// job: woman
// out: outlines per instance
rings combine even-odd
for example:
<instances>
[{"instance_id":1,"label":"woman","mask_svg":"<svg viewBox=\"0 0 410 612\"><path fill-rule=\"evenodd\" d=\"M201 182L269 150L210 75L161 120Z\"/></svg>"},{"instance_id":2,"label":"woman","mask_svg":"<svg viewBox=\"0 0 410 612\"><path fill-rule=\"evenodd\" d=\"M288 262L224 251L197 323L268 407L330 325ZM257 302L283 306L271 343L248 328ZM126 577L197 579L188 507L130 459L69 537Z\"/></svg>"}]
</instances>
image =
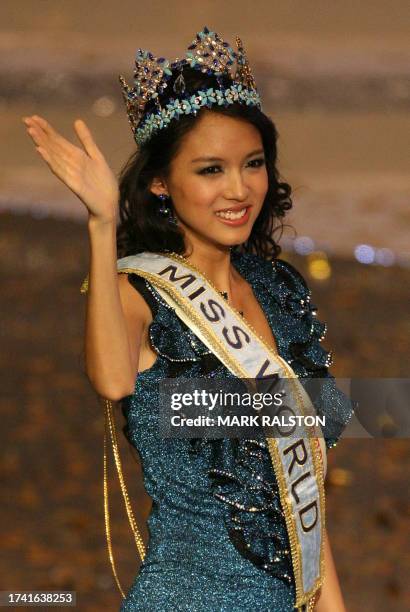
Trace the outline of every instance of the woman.
<instances>
[{"instance_id":1,"label":"woman","mask_svg":"<svg viewBox=\"0 0 410 612\"><path fill-rule=\"evenodd\" d=\"M247 439L163 439L157 435L160 380L176 378L229 379L244 373L255 379L263 378L263 370L245 369L258 353L287 378L295 380L306 407L311 402L301 385L308 378L324 378L326 383L314 396L315 412L330 419L323 432L327 449L334 445L353 411L350 401L338 390L328 370L331 354L320 346L326 327L317 319L305 281L293 266L278 257L281 250L272 236L291 204L290 186L278 180L275 124L261 111L259 95L239 38L236 51L206 28L196 36L184 59L170 62L138 50L133 90L119 77L131 126L138 148L121 174L119 186L84 121L73 122L83 148L76 147L61 136L45 119L35 116L24 119L37 150L53 172L81 199L89 212L90 262L86 325L86 361L88 377L99 396L120 401L127 422L125 434L141 455L145 488L154 501L149 519L150 543L139 573L120 607L122 611L192 610L205 611L289 611L296 608L334 612L345 610L324 524L323 504L305 506L319 513L303 534L294 530L300 496L286 496L294 488L284 469L290 446L280 452L279 441ZM315 446L300 441L312 466L311 483L322 501L325 458ZM219 327L218 312L236 324L229 329ZM185 285L194 282L203 285L188 295ZM318 529L315 544L309 543L308 531ZM303 463L293 447L295 466ZM206 303L196 298L201 294L211 296ZM235 329L236 344L228 334Z\"/></svg>"}]
</instances>

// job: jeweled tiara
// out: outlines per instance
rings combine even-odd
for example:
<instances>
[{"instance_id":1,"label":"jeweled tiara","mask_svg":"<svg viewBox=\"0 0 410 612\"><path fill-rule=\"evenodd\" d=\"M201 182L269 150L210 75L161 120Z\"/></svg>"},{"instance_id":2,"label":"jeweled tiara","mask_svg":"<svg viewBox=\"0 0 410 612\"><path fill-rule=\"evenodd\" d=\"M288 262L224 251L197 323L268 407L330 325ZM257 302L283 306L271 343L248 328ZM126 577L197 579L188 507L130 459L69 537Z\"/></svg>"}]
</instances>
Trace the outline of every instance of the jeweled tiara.
<instances>
[{"instance_id":1,"label":"jeweled tiara","mask_svg":"<svg viewBox=\"0 0 410 612\"><path fill-rule=\"evenodd\" d=\"M261 100L240 38L236 37L237 52L214 32L204 27L189 46L184 58L171 62L163 57L157 58L149 51L138 49L136 53L133 88L128 86L123 76L119 75L123 96L125 101L128 118L136 142L139 146L147 141L153 133L166 127L172 120L177 119L183 114L196 114L201 107L205 106L209 108L216 104L225 106L235 103L261 107ZM215 75L219 89L210 88L187 94L182 69L186 65L209 75ZM165 107L161 106L158 95L162 94L174 72L179 69L180 73L174 82L173 91L177 96L170 98ZM145 113L146 104L154 100L155 109ZM223 76L228 76L230 80L229 87L223 87Z\"/></svg>"}]
</instances>

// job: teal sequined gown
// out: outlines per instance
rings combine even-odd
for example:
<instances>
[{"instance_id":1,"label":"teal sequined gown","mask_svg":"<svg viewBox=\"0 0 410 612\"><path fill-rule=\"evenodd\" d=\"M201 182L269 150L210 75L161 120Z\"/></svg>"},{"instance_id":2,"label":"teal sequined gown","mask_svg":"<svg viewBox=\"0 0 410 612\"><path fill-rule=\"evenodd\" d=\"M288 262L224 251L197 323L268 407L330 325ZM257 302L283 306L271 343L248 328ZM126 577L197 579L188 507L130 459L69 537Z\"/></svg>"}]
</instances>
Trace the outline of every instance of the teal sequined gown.
<instances>
[{"instance_id":1,"label":"teal sequined gown","mask_svg":"<svg viewBox=\"0 0 410 612\"><path fill-rule=\"evenodd\" d=\"M166 377L226 377L233 376L226 368L176 315L149 282L134 274L128 274L129 282L145 297L154 316L149 331L151 344L159 356L152 367L138 374L134 393L124 398L121 404L126 421L124 432L140 454L145 487L153 502L148 524L150 539L145 559L120 608L121 612L290 612L294 608L295 590L288 537L277 484L265 440L202 439L161 439L157 436L159 380ZM293 266L279 258L272 263L249 254L232 252L232 263L250 285L263 309L277 342L279 354L290 364L301 380L307 377L327 378L318 396L312 399L319 414L326 414L326 429L324 433L327 449L335 445L353 410L350 400L335 386L333 377L328 373L332 355L319 344L327 327L315 317L315 308L310 300L310 293L302 277Z\"/></svg>"}]
</instances>

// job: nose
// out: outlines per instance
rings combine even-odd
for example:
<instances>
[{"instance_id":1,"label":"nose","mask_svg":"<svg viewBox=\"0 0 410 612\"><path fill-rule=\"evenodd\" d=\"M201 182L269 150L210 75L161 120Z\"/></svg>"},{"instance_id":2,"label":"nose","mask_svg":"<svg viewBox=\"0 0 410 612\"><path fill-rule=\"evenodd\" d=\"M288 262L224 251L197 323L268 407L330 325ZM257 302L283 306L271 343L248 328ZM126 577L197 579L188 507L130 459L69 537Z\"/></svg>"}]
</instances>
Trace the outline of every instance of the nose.
<instances>
[{"instance_id":1,"label":"nose","mask_svg":"<svg viewBox=\"0 0 410 612\"><path fill-rule=\"evenodd\" d=\"M229 200L236 200L241 202L247 199L248 193L248 189L239 170L232 170L227 176L227 182L225 192L225 198Z\"/></svg>"}]
</instances>

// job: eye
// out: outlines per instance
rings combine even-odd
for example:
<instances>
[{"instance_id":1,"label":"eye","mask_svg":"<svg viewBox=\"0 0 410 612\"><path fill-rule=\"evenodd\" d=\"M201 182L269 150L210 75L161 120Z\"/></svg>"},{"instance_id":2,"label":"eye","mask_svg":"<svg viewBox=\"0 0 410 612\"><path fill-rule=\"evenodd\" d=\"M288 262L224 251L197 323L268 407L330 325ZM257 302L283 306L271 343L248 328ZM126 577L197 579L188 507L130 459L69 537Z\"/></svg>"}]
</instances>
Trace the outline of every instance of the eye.
<instances>
[{"instance_id":1,"label":"eye","mask_svg":"<svg viewBox=\"0 0 410 612\"><path fill-rule=\"evenodd\" d=\"M265 161L265 157L260 157L257 159L253 159L249 162L247 163L252 164L256 164L256 166L251 166L251 168L259 168L264 165ZM204 168L197 173L200 174L218 174L215 172L209 172L215 168L221 168L221 166L206 166L208 167Z\"/></svg>"},{"instance_id":2,"label":"eye","mask_svg":"<svg viewBox=\"0 0 410 612\"><path fill-rule=\"evenodd\" d=\"M208 172L208 170L213 170L215 168L219 168L222 166L209 166L206 168L204 168L197 173L200 174L215 174L215 172Z\"/></svg>"},{"instance_id":3,"label":"eye","mask_svg":"<svg viewBox=\"0 0 410 612\"><path fill-rule=\"evenodd\" d=\"M264 165L265 161L265 158L263 157L258 157L258 159L253 159L248 163L252 164L256 163L258 165L252 167L257 168L259 168Z\"/></svg>"}]
</instances>

